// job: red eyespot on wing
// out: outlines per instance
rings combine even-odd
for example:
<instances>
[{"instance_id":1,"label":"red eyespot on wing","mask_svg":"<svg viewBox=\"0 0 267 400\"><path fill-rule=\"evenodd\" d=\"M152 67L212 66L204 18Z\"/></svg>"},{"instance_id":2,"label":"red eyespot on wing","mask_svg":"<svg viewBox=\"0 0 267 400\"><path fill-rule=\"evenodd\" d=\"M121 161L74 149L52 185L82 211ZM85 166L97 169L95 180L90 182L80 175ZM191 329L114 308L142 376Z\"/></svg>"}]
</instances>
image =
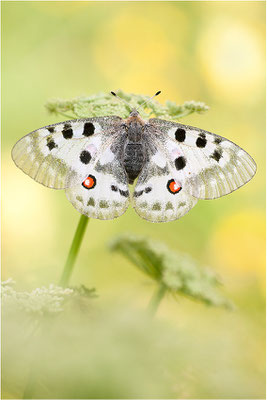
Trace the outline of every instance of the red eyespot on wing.
<instances>
[{"instance_id":1,"label":"red eyespot on wing","mask_svg":"<svg viewBox=\"0 0 267 400\"><path fill-rule=\"evenodd\" d=\"M90 175L82 182L82 186L87 189L91 189L95 187L96 183L96 179L93 175Z\"/></svg>"},{"instance_id":2,"label":"red eyespot on wing","mask_svg":"<svg viewBox=\"0 0 267 400\"><path fill-rule=\"evenodd\" d=\"M180 184L176 181L173 179L172 179L168 181L167 185L167 189L168 189L170 193L175 194L177 194L182 188Z\"/></svg>"}]
</instances>

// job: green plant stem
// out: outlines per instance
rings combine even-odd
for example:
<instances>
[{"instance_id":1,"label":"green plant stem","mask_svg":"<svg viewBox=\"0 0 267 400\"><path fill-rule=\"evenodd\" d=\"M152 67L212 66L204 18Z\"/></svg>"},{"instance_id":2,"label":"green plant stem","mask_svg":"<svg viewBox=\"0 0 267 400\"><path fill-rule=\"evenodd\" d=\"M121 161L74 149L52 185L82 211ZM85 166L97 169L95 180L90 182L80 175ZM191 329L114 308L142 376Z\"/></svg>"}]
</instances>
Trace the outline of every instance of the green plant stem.
<instances>
[{"instance_id":1,"label":"green plant stem","mask_svg":"<svg viewBox=\"0 0 267 400\"><path fill-rule=\"evenodd\" d=\"M155 315L157 311L161 301L163 298L167 290L167 288L166 286L161 284L157 289L151 299L148 306L148 310L150 315L153 316Z\"/></svg>"},{"instance_id":2,"label":"green plant stem","mask_svg":"<svg viewBox=\"0 0 267 400\"><path fill-rule=\"evenodd\" d=\"M23 399L32 399L37 377L36 367L35 365L33 366L32 364L30 371L28 381L25 389L23 395Z\"/></svg>"},{"instance_id":3,"label":"green plant stem","mask_svg":"<svg viewBox=\"0 0 267 400\"><path fill-rule=\"evenodd\" d=\"M56 112L64 117L65 117L72 120L75 119L79 118L78 117L77 113L75 116L72 116L60 111L56 111Z\"/></svg>"},{"instance_id":4,"label":"green plant stem","mask_svg":"<svg viewBox=\"0 0 267 400\"><path fill-rule=\"evenodd\" d=\"M70 276L71 276L76 259L80 248L81 244L89 219L86 215L81 215L75 234L72 243L67 259L59 284L64 287L69 283Z\"/></svg>"}]
</instances>

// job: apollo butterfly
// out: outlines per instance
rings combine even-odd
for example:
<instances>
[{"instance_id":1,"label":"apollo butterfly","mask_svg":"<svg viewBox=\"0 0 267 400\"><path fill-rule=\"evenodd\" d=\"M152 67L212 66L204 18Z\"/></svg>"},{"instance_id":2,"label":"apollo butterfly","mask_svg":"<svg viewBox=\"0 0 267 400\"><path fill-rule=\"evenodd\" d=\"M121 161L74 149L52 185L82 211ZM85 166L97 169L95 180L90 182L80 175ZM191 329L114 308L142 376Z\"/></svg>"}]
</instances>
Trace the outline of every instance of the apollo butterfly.
<instances>
[{"instance_id":1,"label":"apollo butterfly","mask_svg":"<svg viewBox=\"0 0 267 400\"><path fill-rule=\"evenodd\" d=\"M112 219L123 214L131 203L138 215L152 222L168 222L182 217L201 199L214 199L230 193L248 182L256 173L256 164L250 155L231 141L202 129L174 122L154 118L144 121L137 110L133 109L126 120L116 116L101 117L72 120L43 127L25 136L17 142L12 151L12 156L15 164L36 181L48 187L65 190L67 198L79 212L89 217L101 219ZM133 194L129 190L129 185L134 185Z\"/></svg>"}]
</instances>

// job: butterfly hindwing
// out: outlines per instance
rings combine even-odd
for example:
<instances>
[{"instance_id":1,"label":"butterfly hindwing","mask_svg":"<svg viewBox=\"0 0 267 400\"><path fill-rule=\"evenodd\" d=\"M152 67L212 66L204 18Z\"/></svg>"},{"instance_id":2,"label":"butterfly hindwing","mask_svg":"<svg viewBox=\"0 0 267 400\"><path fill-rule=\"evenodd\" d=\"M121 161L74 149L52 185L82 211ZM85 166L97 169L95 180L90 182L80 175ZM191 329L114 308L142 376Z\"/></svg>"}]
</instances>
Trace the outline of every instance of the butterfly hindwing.
<instances>
[{"instance_id":1,"label":"butterfly hindwing","mask_svg":"<svg viewBox=\"0 0 267 400\"><path fill-rule=\"evenodd\" d=\"M166 222L178 219L185 215L190 209L196 205L197 199L191 195L186 179L182 171L178 171L175 166L173 159L169 157L167 150L163 147L161 142L157 140L157 137L153 136L149 138L153 144L147 151L148 159L142 170L140 175L137 180L133 196L133 206L138 214L142 217L152 222ZM147 135L152 134L148 130Z\"/></svg>"},{"instance_id":2,"label":"butterfly hindwing","mask_svg":"<svg viewBox=\"0 0 267 400\"><path fill-rule=\"evenodd\" d=\"M108 146L99 156L94 163L88 165L87 174L86 179L75 186L65 189L67 198L79 212L89 217L101 219L111 219L121 216L127 209L130 202L130 196L128 186L128 180L124 169L120 162L118 153L122 145L122 137L118 137L120 144L115 138L113 141L113 146Z\"/></svg>"},{"instance_id":3,"label":"butterfly hindwing","mask_svg":"<svg viewBox=\"0 0 267 400\"><path fill-rule=\"evenodd\" d=\"M176 149L182 154L175 159L175 164L182 166L183 172L189 183L189 192L195 197L199 199L214 199L230 193L248 182L254 175L256 171L256 165L251 156L238 146L232 142L222 137L194 127L157 119L152 119L149 121L156 131L159 129L162 134L157 136L169 153L170 158L175 153Z\"/></svg>"},{"instance_id":4,"label":"butterfly hindwing","mask_svg":"<svg viewBox=\"0 0 267 400\"><path fill-rule=\"evenodd\" d=\"M112 167L116 168L114 175L112 170L108 173L102 173L98 163L97 163L95 168L92 167L88 169L88 177L82 182L74 187L66 189L66 195L68 199L79 212L89 217L101 219L112 219L121 215L127 210L130 202L127 177L125 175L124 179L118 179L117 172L123 173L124 171L119 163L114 162Z\"/></svg>"}]
</instances>

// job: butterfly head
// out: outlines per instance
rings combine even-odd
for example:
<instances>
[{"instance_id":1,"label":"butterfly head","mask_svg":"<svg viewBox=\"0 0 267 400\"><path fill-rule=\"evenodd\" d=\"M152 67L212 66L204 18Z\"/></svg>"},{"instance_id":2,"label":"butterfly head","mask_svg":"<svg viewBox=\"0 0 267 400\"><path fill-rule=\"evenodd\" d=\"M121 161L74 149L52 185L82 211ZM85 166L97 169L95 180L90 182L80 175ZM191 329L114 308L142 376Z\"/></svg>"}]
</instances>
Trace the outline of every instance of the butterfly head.
<instances>
[{"instance_id":1,"label":"butterfly head","mask_svg":"<svg viewBox=\"0 0 267 400\"><path fill-rule=\"evenodd\" d=\"M138 113L137 109L133 109L130 114L129 117L134 117L135 118L139 116L139 111Z\"/></svg>"},{"instance_id":2,"label":"butterfly head","mask_svg":"<svg viewBox=\"0 0 267 400\"><path fill-rule=\"evenodd\" d=\"M130 141L136 142L141 140L143 129L145 122L140 116L140 115L136 109L135 109L133 110L132 110L129 116L125 121L125 125Z\"/></svg>"},{"instance_id":3,"label":"butterfly head","mask_svg":"<svg viewBox=\"0 0 267 400\"><path fill-rule=\"evenodd\" d=\"M142 107L150 101L156 96L158 96L161 92L162 91L157 91L152 97L145 101L136 109L135 108L131 110L131 112L129 118L132 117L138 117L139 115L138 108ZM115 92L111 91L111 94L116 97L117 97L129 106L131 105L127 102L127 101L116 94Z\"/></svg>"},{"instance_id":4,"label":"butterfly head","mask_svg":"<svg viewBox=\"0 0 267 400\"><path fill-rule=\"evenodd\" d=\"M137 109L135 108L132 109L129 116L126 120L124 120L123 124L127 131L129 140L132 142L138 142L141 140L142 134L144 128L145 122L140 116L138 109L146 104L153 99L153 98L161 93L159 90L155 95L150 98L142 103L143 104L139 105ZM114 92L111 92L112 95L119 98L121 100L129 107L130 105L127 101L119 96Z\"/></svg>"},{"instance_id":5,"label":"butterfly head","mask_svg":"<svg viewBox=\"0 0 267 400\"><path fill-rule=\"evenodd\" d=\"M133 109L130 114L128 118L126 119L126 123L128 126L135 125L142 127L145 123L141 117L139 113L136 109Z\"/></svg>"}]
</instances>

